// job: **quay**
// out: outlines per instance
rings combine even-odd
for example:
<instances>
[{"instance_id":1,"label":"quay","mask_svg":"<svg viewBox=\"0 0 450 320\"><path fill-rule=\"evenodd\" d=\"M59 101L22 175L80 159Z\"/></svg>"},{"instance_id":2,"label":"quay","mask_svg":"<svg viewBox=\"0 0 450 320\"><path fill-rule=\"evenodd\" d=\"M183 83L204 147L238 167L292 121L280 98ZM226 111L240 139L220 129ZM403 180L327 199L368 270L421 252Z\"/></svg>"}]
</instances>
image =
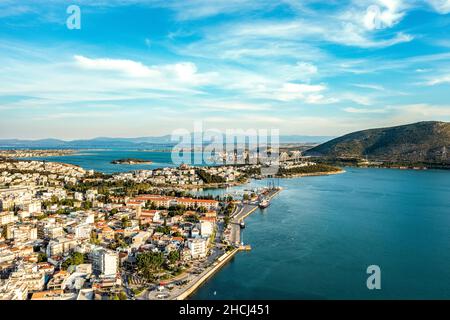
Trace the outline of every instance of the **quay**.
<instances>
[{"instance_id":1,"label":"quay","mask_svg":"<svg viewBox=\"0 0 450 320\"><path fill-rule=\"evenodd\" d=\"M191 295L205 282L220 269L229 261L233 258L235 254L241 250L240 248L236 248L231 251L226 253L217 259L217 261L212 264L213 265L203 272L195 279L179 294L172 300L185 300Z\"/></svg>"},{"instance_id":2,"label":"quay","mask_svg":"<svg viewBox=\"0 0 450 320\"><path fill-rule=\"evenodd\" d=\"M246 218L254 212L259 208L258 204L254 203L241 203L238 207L235 213L232 217L231 223L231 242L238 245L241 245L241 224L244 220ZM272 200L275 196L279 194L282 190L281 188L277 188L269 190L269 193L265 196L268 201Z\"/></svg>"}]
</instances>

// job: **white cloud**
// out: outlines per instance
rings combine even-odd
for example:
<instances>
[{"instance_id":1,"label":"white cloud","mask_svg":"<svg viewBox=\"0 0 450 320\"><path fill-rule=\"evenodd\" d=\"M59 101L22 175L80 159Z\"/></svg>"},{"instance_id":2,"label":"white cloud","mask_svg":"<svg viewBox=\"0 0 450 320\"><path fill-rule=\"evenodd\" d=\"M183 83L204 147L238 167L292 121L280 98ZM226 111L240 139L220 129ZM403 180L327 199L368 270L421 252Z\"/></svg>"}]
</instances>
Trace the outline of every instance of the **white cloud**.
<instances>
[{"instance_id":1,"label":"white cloud","mask_svg":"<svg viewBox=\"0 0 450 320\"><path fill-rule=\"evenodd\" d=\"M348 113L364 113L362 114L369 113L383 113L387 112L387 109L375 109L363 108L359 108L347 107L349 108L344 108L343 110Z\"/></svg>"},{"instance_id":2,"label":"white cloud","mask_svg":"<svg viewBox=\"0 0 450 320\"><path fill-rule=\"evenodd\" d=\"M246 103L242 102L217 101L208 101L210 102L196 103L194 104L201 108L210 110L231 111L257 111L270 110L271 106L267 104L263 103L259 104Z\"/></svg>"},{"instance_id":3,"label":"white cloud","mask_svg":"<svg viewBox=\"0 0 450 320\"><path fill-rule=\"evenodd\" d=\"M377 91L383 91L387 90L381 85L373 84L354 84L354 86L361 88L374 90Z\"/></svg>"},{"instance_id":4,"label":"white cloud","mask_svg":"<svg viewBox=\"0 0 450 320\"><path fill-rule=\"evenodd\" d=\"M450 75L442 75L440 76L436 76L433 78L427 81L426 84L432 86L443 84L450 83Z\"/></svg>"},{"instance_id":5,"label":"white cloud","mask_svg":"<svg viewBox=\"0 0 450 320\"><path fill-rule=\"evenodd\" d=\"M325 90L327 86L321 85L298 84L292 83L285 83L281 88L274 93L273 98L282 101L288 101L308 99L309 96L312 101L317 100L317 95L315 99L311 96Z\"/></svg>"},{"instance_id":6,"label":"white cloud","mask_svg":"<svg viewBox=\"0 0 450 320\"><path fill-rule=\"evenodd\" d=\"M379 0L374 4L370 5L366 10L363 20L364 26L369 30L389 28L393 27L396 24L404 17L404 12L402 12L403 6L403 1L399 0Z\"/></svg>"},{"instance_id":7,"label":"white cloud","mask_svg":"<svg viewBox=\"0 0 450 320\"><path fill-rule=\"evenodd\" d=\"M450 105L442 105L442 106L426 104L412 104L410 105L406 105L398 106L397 109L405 112L410 116L416 117L416 119L428 119L440 117L450 117Z\"/></svg>"},{"instance_id":8,"label":"white cloud","mask_svg":"<svg viewBox=\"0 0 450 320\"><path fill-rule=\"evenodd\" d=\"M427 0L427 1L438 13L442 14L446 14L450 13L450 0Z\"/></svg>"},{"instance_id":9,"label":"white cloud","mask_svg":"<svg viewBox=\"0 0 450 320\"><path fill-rule=\"evenodd\" d=\"M373 104L372 99L369 97L364 95L352 93L345 93L340 96L342 100L349 100L354 102L360 105L368 106Z\"/></svg>"},{"instance_id":10,"label":"white cloud","mask_svg":"<svg viewBox=\"0 0 450 320\"><path fill-rule=\"evenodd\" d=\"M79 55L75 55L74 58L78 66L86 70L103 71L113 71L132 78L142 78L143 81L150 79L154 81L158 81L160 85L166 83L172 83L176 82L193 86L197 86L211 82L216 75L215 73L208 73L200 74L196 65L190 62L182 62L173 64L154 66L149 67L140 62L128 60L104 58L94 59L89 58Z\"/></svg>"},{"instance_id":11,"label":"white cloud","mask_svg":"<svg viewBox=\"0 0 450 320\"><path fill-rule=\"evenodd\" d=\"M311 63L305 62L297 62L296 66L291 67L291 73L294 79L309 79L310 77L318 74L318 70L317 66Z\"/></svg>"},{"instance_id":12,"label":"white cloud","mask_svg":"<svg viewBox=\"0 0 450 320\"><path fill-rule=\"evenodd\" d=\"M197 68L195 64L191 63L179 63L172 66L169 66L168 69L170 69L174 71L174 72L180 80L184 81L188 81L192 79L195 75L197 72Z\"/></svg>"},{"instance_id":13,"label":"white cloud","mask_svg":"<svg viewBox=\"0 0 450 320\"><path fill-rule=\"evenodd\" d=\"M143 77L154 76L158 74L157 72L142 64L142 63L130 60L112 59L107 58L95 59L88 58L80 55L75 55L74 58L78 66L90 70L111 71L115 71L129 76L136 77Z\"/></svg>"}]
</instances>

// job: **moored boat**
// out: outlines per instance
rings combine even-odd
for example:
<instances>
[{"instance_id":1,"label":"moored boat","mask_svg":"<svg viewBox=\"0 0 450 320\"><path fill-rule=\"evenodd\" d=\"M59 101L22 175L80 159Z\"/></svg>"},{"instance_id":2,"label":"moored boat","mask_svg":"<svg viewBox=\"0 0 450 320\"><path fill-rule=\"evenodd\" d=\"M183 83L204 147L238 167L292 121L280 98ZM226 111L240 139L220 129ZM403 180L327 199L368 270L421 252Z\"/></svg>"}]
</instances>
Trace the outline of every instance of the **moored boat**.
<instances>
[{"instance_id":1,"label":"moored boat","mask_svg":"<svg viewBox=\"0 0 450 320\"><path fill-rule=\"evenodd\" d=\"M268 207L270 204L270 202L266 199L262 200L259 204L259 207L263 209Z\"/></svg>"}]
</instances>

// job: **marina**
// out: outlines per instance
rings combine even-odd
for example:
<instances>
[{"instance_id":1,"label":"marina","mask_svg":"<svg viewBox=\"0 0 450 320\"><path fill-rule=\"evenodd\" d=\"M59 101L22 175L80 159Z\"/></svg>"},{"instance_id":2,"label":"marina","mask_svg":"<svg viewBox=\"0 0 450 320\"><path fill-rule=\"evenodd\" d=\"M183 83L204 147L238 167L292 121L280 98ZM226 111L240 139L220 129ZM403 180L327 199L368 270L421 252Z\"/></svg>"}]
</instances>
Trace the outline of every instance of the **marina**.
<instances>
[{"instance_id":1,"label":"marina","mask_svg":"<svg viewBox=\"0 0 450 320\"><path fill-rule=\"evenodd\" d=\"M232 232L231 243L238 245L243 245L241 238L241 230L245 228L245 224L244 219L246 218L258 209L265 209L270 205L270 201L278 194L283 190L279 187L273 187L270 189L262 189L264 193L263 200L254 202L243 202L237 205L236 209L234 213L231 217L231 222ZM258 196L261 197L261 195Z\"/></svg>"}]
</instances>

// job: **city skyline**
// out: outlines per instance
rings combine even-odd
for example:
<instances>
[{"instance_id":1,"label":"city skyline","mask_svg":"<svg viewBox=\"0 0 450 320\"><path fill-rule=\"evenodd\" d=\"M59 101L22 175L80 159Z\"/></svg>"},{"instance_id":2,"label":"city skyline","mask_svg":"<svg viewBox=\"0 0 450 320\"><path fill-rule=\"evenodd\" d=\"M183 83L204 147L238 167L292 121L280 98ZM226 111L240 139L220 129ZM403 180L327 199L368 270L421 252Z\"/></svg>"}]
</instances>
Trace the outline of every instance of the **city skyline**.
<instances>
[{"instance_id":1,"label":"city skyline","mask_svg":"<svg viewBox=\"0 0 450 320\"><path fill-rule=\"evenodd\" d=\"M450 27L448 16L450 9L449 1L429 0L418 1L382 0L322 4L318 1L249 1L245 0L172 2L158 1L55 1L43 5L24 0L19 7L12 0L0 3L0 111L0 139L12 138L29 139L57 138L66 140L95 138L100 136L119 137L162 136L180 128L192 129L195 120L202 120L206 128L280 129L280 135L316 135L337 136L361 129L390 126L428 120L450 121L450 111L447 91L450 81L450 43L446 36ZM79 5L81 12L81 30L71 30L66 27L67 7L72 4Z\"/></svg>"}]
</instances>

